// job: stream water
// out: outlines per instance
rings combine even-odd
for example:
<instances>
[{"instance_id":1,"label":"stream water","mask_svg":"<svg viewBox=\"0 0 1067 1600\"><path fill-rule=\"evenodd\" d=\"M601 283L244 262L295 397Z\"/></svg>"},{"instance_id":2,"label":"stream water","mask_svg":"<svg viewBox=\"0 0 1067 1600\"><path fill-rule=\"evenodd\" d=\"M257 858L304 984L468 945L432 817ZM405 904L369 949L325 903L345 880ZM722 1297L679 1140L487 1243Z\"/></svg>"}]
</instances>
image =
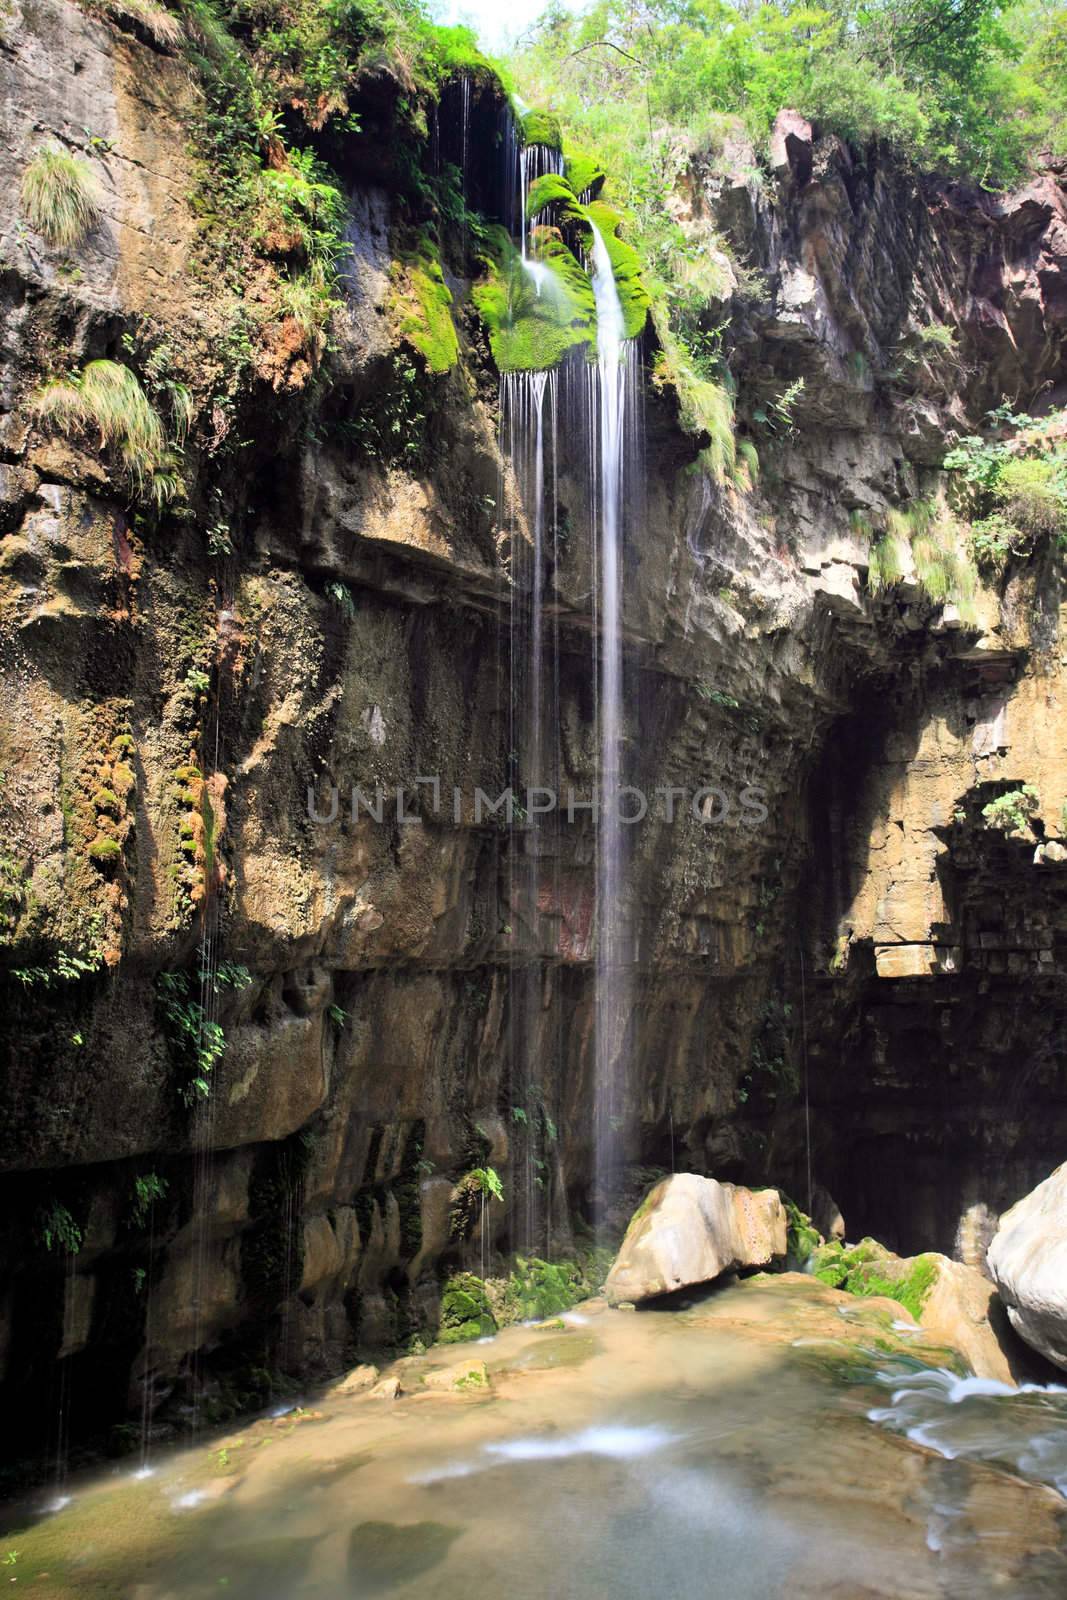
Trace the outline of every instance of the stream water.
<instances>
[{"instance_id":1,"label":"stream water","mask_svg":"<svg viewBox=\"0 0 1067 1600\"><path fill-rule=\"evenodd\" d=\"M326 1391L283 1415L263 1418L238 1432L161 1458L152 1478L135 1477L129 1468L71 1485L71 1502L55 1516L25 1518L0 1547L18 1553L10 1571L36 1595L142 1600L198 1600L221 1593L250 1600L357 1597L564 1596L643 1600L651 1593L705 1600L771 1600L775 1597L1050 1600L1067 1592L1063 1495L1028 1473L1012 1442L1021 1431L1044 1434L1067 1427L1067 1395L971 1392L987 1411L983 1438L975 1436L966 1393L946 1402L946 1375L874 1309L841 1310L840 1297L809 1280L755 1278L671 1311L608 1312L596 1301L548 1327L515 1327L476 1345L442 1347L396 1366L405 1393L396 1402ZM913 1389L954 1410L955 1433L932 1448L877 1412L894 1362ZM437 1369L473 1359L487 1363L491 1386L446 1393L432 1387Z\"/></svg>"}]
</instances>

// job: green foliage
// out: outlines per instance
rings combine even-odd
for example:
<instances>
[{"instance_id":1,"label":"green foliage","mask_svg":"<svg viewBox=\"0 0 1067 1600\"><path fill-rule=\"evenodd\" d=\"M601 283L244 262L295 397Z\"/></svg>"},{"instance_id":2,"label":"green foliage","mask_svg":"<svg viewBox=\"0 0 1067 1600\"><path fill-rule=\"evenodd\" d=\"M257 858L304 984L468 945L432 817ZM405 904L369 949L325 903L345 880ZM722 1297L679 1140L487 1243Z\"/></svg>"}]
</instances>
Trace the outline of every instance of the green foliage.
<instances>
[{"instance_id":1,"label":"green foliage","mask_svg":"<svg viewBox=\"0 0 1067 1600\"><path fill-rule=\"evenodd\" d=\"M672 386L678 396L680 420L685 429L703 440L699 460L705 471L719 481L731 479L736 469L737 449L734 427L734 402L731 387L720 377L713 375L671 327L666 309L656 301L653 314L661 348L657 354L653 371L653 381L658 387Z\"/></svg>"},{"instance_id":2,"label":"green foliage","mask_svg":"<svg viewBox=\"0 0 1067 1600\"><path fill-rule=\"evenodd\" d=\"M559 118L550 112L535 110L528 110L518 118L518 130L521 141L524 145L541 145L561 152L563 145Z\"/></svg>"},{"instance_id":3,"label":"green foliage","mask_svg":"<svg viewBox=\"0 0 1067 1600\"><path fill-rule=\"evenodd\" d=\"M964 621L976 620L974 597L979 578L961 529L944 505L929 499L918 499L887 513L882 528L872 532L868 561L868 588L873 592L890 588L905 577L910 562L921 590L935 603L955 603Z\"/></svg>"},{"instance_id":4,"label":"green foliage","mask_svg":"<svg viewBox=\"0 0 1067 1600\"><path fill-rule=\"evenodd\" d=\"M54 248L70 249L79 244L96 222L100 213L100 187L92 167L82 158L71 154L56 145L46 145L34 154L24 173L20 192L22 207L32 227Z\"/></svg>"},{"instance_id":5,"label":"green foliage","mask_svg":"<svg viewBox=\"0 0 1067 1600\"><path fill-rule=\"evenodd\" d=\"M139 1229L144 1227L152 1208L156 1201L164 1199L168 1190L168 1181L151 1172L134 1178L130 1212L133 1225Z\"/></svg>"},{"instance_id":6,"label":"green foliage","mask_svg":"<svg viewBox=\"0 0 1067 1600\"><path fill-rule=\"evenodd\" d=\"M402 464L409 467L417 466L423 456L426 444L426 402L423 377L415 363L402 351L389 358L378 390L366 398L342 429L365 454L385 465Z\"/></svg>"},{"instance_id":7,"label":"green foliage","mask_svg":"<svg viewBox=\"0 0 1067 1600\"><path fill-rule=\"evenodd\" d=\"M822 1236L815 1227L810 1217L783 1193L781 1197L787 1216L787 1253L790 1264L802 1270L822 1243Z\"/></svg>"},{"instance_id":8,"label":"green foliage","mask_svg":"<svg viewBox=\"0 0 1067 1600\"><path fill-rule=\"evenodd\" d=\"M590 281L578 260L554 230L535 229L531 240L536 273L530 271L501 229L494 234L494 256L487 261L488 276L475 287L473 297L478 310L489 331L493 356L499 371L541 370L555 366L570 350L583 349L590 356L595 350L595 302Z\"/></svg>"},{"instance_id":9,"label":"green foliage","mask_svg":"<svg viewBox=\"0 0 1067 1600\"><path fill-rule=\"evenodd\" d=\"M183 491L178 457L167 440L163 422L131 367L104 359L89 362L77 375L51 380L38 390L32 403L38 417L70 433L97 434L99 445L109 451L136 494L147 498L160 507Z\"/></svg>"},{"instance_id":10,"label":"green foliage","mask_svg":"<svg viewBox=\"0 0 1067 1600\"><path fill-rule=\"evenodd\" d=\"M121 846L117 840L106 836L100 836L92 841L88 847L88 855L92 861L102 864L115 863L121 858L122 852Z\"/></svg>"},{"instance_id":11,"label":"green foliage","mask_svg":"<svg viewBox=\"0 0 1067 1600\"><path fill-rule=\"evenodd\" d=\"M83 1230L76 1222L68 1209L57 1201L38 1216L37 1230L41 1243L48 1252L76 1255L80 1252L83 1241Z\"/></svg>"},{"instance_id":12,"label":"green foliage","mask_svg":"<svg viewBox=\"0 0 1067 1600\"><path fill-rule=\"evenodd\" d=\"M555 1317L595 1291L590 1285L579 1262L567 1261L553 1264L540 1259L517 1256L504 1294L504 1322L509 1323Z\"/></svg>"},{"instance_id":13,"label":"green foliage","mask_svg":"<svg viewBox=\"0 0 1067 1600\"><path fill-rule=\"evenodd\" d=\"M71 983L96 972L100 969L101 959L98 954L92 953L84 956L59 949L56 954L52 965L48 967L38 966L12 969L12 976L26 989L39 986L47 988L56 983Z\"/></svg>"},{"instance_id":14,"label":"green foliage","mask_svg":"<svg viewBox=\"0 0 1067 1600\"><path fill-rule=\"evenodd\" d=\"M487 1196L502 1202L504 1198L503 1186L497 1173L492 1167L472 1169L466 1176L466 1182L475 1190Z\"/></svg>"},{"instance_id":15,"label":"green foliage","mask_svg":"<svg viewBox=\"0 0 1067 1600\"><path fill-rule=\"evenodd\" d=\"M1040 794L1033 785L1025 784L997 797L982 808L981 814L986 827L1003 833L1028 833L1031 819L1040 808Z\"/></svg>"},{"instance_id":16,"label":"green foliage","mask_svg":"<svg viewBox=\"0 0 1067 1600\"><path fill-rule=\"evenodd\" d=\"M157 1003L167 1043L182 1075L178 1093L184 1104L189 1107L210 1095L210 1074L226 1049L225 1033L221 1025L209 1017L203 1003L191 997L192 980L186 972L162 972L156 979Z\"/></svg>"},{"instance_id":17,"label":"green foliage","mask_svg":"<svg viewBox=\"0 0 1067 1600\"><path fill-rule=\"evenodd\" d=\"M1067 548L1067 409L1054 410L1038 421L1024 413L1012 413L1008 406L989 413L989 430L983 435L966 437L945 455L944 466L954 476L956 501L970 521L974 554L983 566L999 569L1012 557L1026 557L1042 543L1052 542L1060 550Z\"/></svg>"},{"instance_id":18,"label":"green foliage","mask_svg":"<svg viewBox=\"0 0 1067 1600\"><path fill-rule=\"evenodd\" d=\"M584 152L569 148L565 152L564 176L571 191L580 200L584 194L591 199L595 199L606 179L606 172L595 157Z\"/></svg>"},{"instance_id":19,"label":"green foliage","mask_svg":"<svg viewBox=\"0 0 1067 1600\"><path fill-rule=\"evenodd\" d=\"M1021 170L1027 151L1045 143L1064 148L1063 112L1067 105L1067 35L1061 6L1030 0L1008 5L999 0L869 0L820 5L758 4L739 9L723 0L649 0L637 7L620 0L593 0L574 14L550 6L510 63L526 91L553 108L588 148L598 151L613 176L625 168L636 187L665 174L679 143L697 147L721 140L727 118L738 118L757 141L764 140L779 109L793 107L825 129L862 145L879 138L922 165L973 175L990 183L1010 181Z\"/></svg>"}]
</instances>

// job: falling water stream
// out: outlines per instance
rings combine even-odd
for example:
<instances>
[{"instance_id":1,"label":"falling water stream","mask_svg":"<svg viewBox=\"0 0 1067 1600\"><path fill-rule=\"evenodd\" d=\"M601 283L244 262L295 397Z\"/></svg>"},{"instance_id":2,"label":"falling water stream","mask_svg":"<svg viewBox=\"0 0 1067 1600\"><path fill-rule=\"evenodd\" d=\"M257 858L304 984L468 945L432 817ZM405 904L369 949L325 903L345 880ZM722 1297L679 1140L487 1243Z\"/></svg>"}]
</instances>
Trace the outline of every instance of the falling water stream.
<instances>
[{"instance_id":1,"label":"falling water stream","mask_svg":"<svg viewBox=\"0 0 1067 1600\"><path fill-rule=\"evenodd\" d=\"M631 354L624 337L624 319L608 249L598 228L592 223L592 280L597 316L596 397L597 401L598 481L599 675L598 689L599 795L596 884L597 939L595 985L595 1188L602 1206L612 1186L612 1170L617 1160L619 1125L623 1107L623 1044L626 1004L624 966L626 938L622 892L624 864L621 814L622 718L622 587L623 445Z\"/></svg>"}]
</instances>

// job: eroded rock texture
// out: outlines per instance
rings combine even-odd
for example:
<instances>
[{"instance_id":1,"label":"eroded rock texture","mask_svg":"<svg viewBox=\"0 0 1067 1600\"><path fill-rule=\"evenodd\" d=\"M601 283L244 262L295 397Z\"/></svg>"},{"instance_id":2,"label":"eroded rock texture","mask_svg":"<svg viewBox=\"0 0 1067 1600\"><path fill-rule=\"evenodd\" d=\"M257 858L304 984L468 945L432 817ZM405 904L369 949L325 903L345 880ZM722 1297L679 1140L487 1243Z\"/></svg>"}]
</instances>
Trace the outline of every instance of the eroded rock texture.
<instances>
[{"instance_id":1,"label":"eroded rock texture","mask_svg":"<svg viewBox=\"0 0 1067 1600\"><path fill-rule=\"evenodd\" d=\"M191 1372L276 1362L293 1370L339 1370L355 1351L433 1327L442 1270L478 1262L484 1245L560 1247L590 1205L594 840L583 821L555 830L535 912L520 895L523 849L472 803L519 780L509 717L523 529L501 534L496 381L459 272L452 278L462 363L427 385L418 449L393 455L358 425L396 379L390 276L402 214L387 164L352 157L350 259L326 398L309 426L311 365L283 328L257 346L250 391L225 403L228 352L242 335L236 290L202 267L181 116L190 87L177 58L57 0L25 0L4 26L5 141L19 171L44 136L62 135L100 167L105 211L72 270L25 231L14 185L3 196L3 537L0 547L6 1038L0 1129L4 1198L0 1341L13 1446L32 1438L41 1400L65 1362L77 1427L91 1429L181 1394ZM740 418L764 456L761 485L748 495L683 471L695 456L666 395L646 393L646 505L625 557L630 780L643 787L765 789L763 824L655 815L633 831L628 891L635 934L623 1134L632 1163L786 1184L804 1200L807 1091L815 1164L854 1228L908 1248L951 1247L963 1212L997 1211L1035 1176L1064 1136L1063 872L1057 849L1067 785L1060 710L1059 577L1049 562L984 595L976 628L905 581L882 601L866 594L867 541L849 520L923 492L945 443L1006 389L1023 406L1063 381L1065 197L1050 176L1009 200L922 186L873 151L863 158L797 124L782 128L774 179L762 188L695 169L683 205L695 229L714 220L758 275L731 304ZM195 515L154 528L138 521L92 448L35 426L30 399L45 374L120 351L144 319L198 368L217 412L193 456ZM558 722L563 781L586 794L596 780L591 543L581 441L561 432L561 546L549 606L559 637ZM192 1069L167 1023L165 974L189 974L196 1002L205 926L224 1042L206 1106L186 1103ZM1041 791L1028 839L981 829L982 798L1018 778ZM958 368L918 372L899 359L918 327L933 320L957 333ZM91 941L105 965L36 987L13 976ZM71 1285L41 1238L60 1209L83 1231ZM792 429L760 432L760 404L803 376ZM381 821L346 808L352 784L392 791ZM507 1199L484 1201L467 1179L485 1167L501 1175ZM331 786L344 796L336 823L312 821L307 792L328 812ZM91 854L105 815L121 858ZM138 1207L137 1180L163 1179L166 1196ZM440 812L415 778L440 778Z\"/></svg>"}]
</instances>

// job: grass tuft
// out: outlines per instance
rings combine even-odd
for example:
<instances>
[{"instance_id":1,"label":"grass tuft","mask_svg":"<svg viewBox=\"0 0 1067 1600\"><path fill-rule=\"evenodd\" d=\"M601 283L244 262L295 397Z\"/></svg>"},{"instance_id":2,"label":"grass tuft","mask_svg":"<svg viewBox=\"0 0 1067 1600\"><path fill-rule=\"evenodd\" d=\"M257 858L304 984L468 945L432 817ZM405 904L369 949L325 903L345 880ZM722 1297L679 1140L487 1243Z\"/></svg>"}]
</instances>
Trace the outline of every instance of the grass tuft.
<instances>
[{"instance_id":1,"label":"grass tuft","mask_svg":"<svg viewBox=\"0 0 1067 1600\"><path fill-rule=\"evenodd\" d=\"M88 363L80 374L48 382L37 393L33 406L38 417L68 432L98 433L100 445L111 450L136 491L160 506L175 498L182 490L178 456L168 445L161 419L146 395L135 373L125 365L102 359Z\"/></svg>"},{"instance_id":2,"label":"grass tuft","mask_svg":"<svg viewBox=\"0 0 1067 1600\"><path fill-rule=\"evenodd\" d=\"M100 191L97 178L88 162L55 145L46 145L36 152L25 171L21 187L22 207L33 229L55 248L69 249L77 245L93 227L100 214Z\"/></svg>"}]
</instances>

